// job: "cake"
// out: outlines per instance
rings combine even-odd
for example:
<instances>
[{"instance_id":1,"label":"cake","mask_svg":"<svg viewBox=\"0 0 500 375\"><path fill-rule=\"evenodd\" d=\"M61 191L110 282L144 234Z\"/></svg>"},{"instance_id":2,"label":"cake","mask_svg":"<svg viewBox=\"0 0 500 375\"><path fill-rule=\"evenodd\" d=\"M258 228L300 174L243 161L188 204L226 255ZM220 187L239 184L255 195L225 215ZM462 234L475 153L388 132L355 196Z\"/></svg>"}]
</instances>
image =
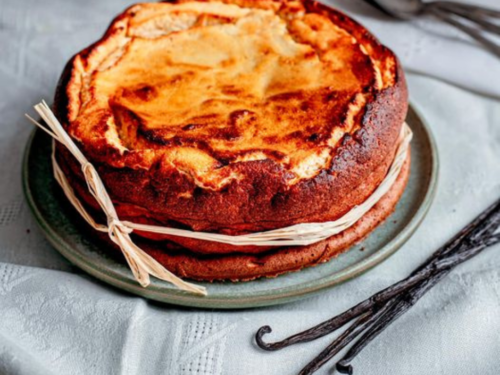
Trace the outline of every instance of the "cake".
<instances>
[{"instance_id":1,"label":"cake","mask_svg":"<svg viewBox=\"0 0 500 375\"><path fill-rule=\"evenodd\" d=\"M74 56L65 67L59 82L54 103L54 112L70 136L97 170L111 197L120 219L138 223L233 235L265 231L303 223L333 221L364 202L383 180L394 159L407 109L407 90L403 72L395 55L380 43L363 27L339 11L313 1L243 0L203 1L179 0L171 2L136 4L117 16L100 40ZM392 188L368 213L349 229L328 239L311 245L290 247L242 246L140 231L133 232L139 245L173 272L183 277L202 280L248 280L264 276L274 276L329 260L366 236L393 211L405 187L409 173L409 156ZM98 215L99 206L88 190L80 165L63 145L57 144L56 158L76 193L88 209Z\"/></svg>"}]
</instances>

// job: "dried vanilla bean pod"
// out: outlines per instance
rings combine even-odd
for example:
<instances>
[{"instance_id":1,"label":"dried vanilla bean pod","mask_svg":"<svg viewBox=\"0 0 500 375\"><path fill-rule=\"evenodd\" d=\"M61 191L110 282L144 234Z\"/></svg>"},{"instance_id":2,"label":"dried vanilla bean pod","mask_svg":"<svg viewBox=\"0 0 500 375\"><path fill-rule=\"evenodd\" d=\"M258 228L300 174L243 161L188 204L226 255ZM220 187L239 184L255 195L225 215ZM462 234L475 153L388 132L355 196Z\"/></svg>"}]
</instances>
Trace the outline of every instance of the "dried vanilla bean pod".
<instances>
[{"instance_id":1,"label":"dried vanilla bean pod","mask_svg":"<svg viewBox=\"0 0 500 375\"><path fill-rule=\"evenodd\" d=\"M473 239L484 235L486 232L491 233L500 225L500 199L491 205L470 223L459 232L453 239L449 241L437 251L421 266L407 278L381 291L350 309L330 319L311 328L274 343L267 343L262 340L264 335L273 331L269 326L264 326L259 329L256 334L256 342L262 349L270 351L279 350L285 347L298 343L311 341L324 336L338 329L351 320L359 316L370 309L374 306L390 299L402 292L410 288L424 278L429 276L432 272L435 262L453 252L464 239Z\"/></svg>"},{"instance_id":2,"label":"dried vanilla bean pod","mask_svg":"<svg viewBox=\"0 0 500 375\"><path fill-rule=\"evenodd\" d=\"M258 345L267 350L277 350L295 343L309 341L333 332L354 318L361 316L347 331L333 342L301 371L301 375L311 374L331 359L358 336L364 334L338 364L338 368L345 372L352 371L350 363L361 350L393 321L403 314L433 286L449 273L454 267L476 255L487 247L500 242L500 234L494 234L500 225L500 200L498 200L462 230L450 241L436 252L408 278L378 293L343 313L331 319L308 330L276 343L264 343L262 339L263 334L270 331L270 326L262 327L257 333L256 338Z\"/></svg>"},{"instance_id":3,"label":"dried vanilla bean pod","mask_svg":"<svg viewBox=\"0 0 500 375\"><path fill-rule=\"evenodd\" d=\"M467 249L464 253L454 254L450 259L446 258L441 260L433 270L433 276L426 279L422 279L419 284L402 294L388 301L378 309L373 312L368 316L369 320L363 325L362 329L357 329L354 334L349 337L349 340L339 340L339 337L305 367L298 375L309 375L316 371L349 344L366 329L366 331L356 344L352 347L346 355L337 365L337 369L341 372L351 374L352 368L349 364L359 352L391 323L402 315L422 297L426 292L443 278L457 265L471 258L476 255L487 247L500 242L500 234L491 236L485 241L471 248Z\"/></svg>"},{"instance_id":4,"label":"dried vanilla bean pod","mask_svg":"<svg viewBox=\"0 0 500 375\"><path fill-rule=\"evenodd\" d=\"M352 375L353 371L351 363L354 358L377 336L395 320L405 313L409 309L429 290L446 276L458 265L472 258L486 248L500 242L500 234L490 236L473 247L451 256L440 261L433 276L424 280L419 284L415 286L400 297L395 297L400 300L381 318L380 322L367 330L363 336L359 340L337 364L337 370L341 373Z\"/></svg>"}]
</instances>

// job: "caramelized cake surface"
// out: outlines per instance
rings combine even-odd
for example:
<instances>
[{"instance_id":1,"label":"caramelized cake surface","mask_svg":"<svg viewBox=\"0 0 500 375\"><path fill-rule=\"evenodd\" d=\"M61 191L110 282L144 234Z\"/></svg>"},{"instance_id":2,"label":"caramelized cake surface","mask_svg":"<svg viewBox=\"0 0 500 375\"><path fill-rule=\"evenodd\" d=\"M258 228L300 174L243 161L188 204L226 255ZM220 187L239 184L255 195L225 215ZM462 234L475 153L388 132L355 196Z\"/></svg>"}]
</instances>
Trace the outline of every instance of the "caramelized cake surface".
<instances>
[{"instance_id":1,"label":"caramelized cake surface","mask_svg":"<svg viewBox=\"0 0 500 375\"><path fill-rule=\"evenodd\" d=\"M159 159L191 176L197 185L206 188L219 189L240 175L230 166L235 163L270 159L280 164L289 172L288 185L312 177L328 166L340 140L359 129L359 116L373 87L380 89L393 83L393 64L389 63L384 72L360 41L322 14L309 13L293 2L287 7L276 9L250 8L216 2L186 2L178 4L163 3L138 5L131 8L112 26L112 35L86 57L81 57L81 67L73 72L80 75L68 89L78 92L80 103L74 105L70 117L72 134L90 148L104 145L121 153L133 153L144 156L140 167L146 168ZM131 164L119 158L105 161L119 167Z\"/></svg>"}]
</instances>

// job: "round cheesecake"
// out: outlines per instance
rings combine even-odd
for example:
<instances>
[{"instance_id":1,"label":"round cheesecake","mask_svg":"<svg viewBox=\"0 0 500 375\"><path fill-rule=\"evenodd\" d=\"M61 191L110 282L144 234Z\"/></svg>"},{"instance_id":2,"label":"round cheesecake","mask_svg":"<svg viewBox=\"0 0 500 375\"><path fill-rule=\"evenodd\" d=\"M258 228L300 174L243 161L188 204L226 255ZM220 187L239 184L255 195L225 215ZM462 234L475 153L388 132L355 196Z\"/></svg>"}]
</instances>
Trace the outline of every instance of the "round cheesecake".
<instances>
[{"instance_id":1,"label":"round cheesecake","mask_svg":"<svg viewBox=\"0 0 500 375\"><path fill-rule=\"evenodd\" d=\"M365 29L342 13L313 1L234 0L220 1L180 1L134 5L118 16L101 39L72 58L62 74L56 94L54 108L56 115L83 153L96 168L110 195L121 220L148 224L235 235L275 229L301 223L333 221L366 200L383 180L394 159L407 108L407 91L403 73L397 58ZM135 231L153 255L175 273L198 279L247 279L278 274L318 263L318 259L294 261L277 261L284 252L304 255L311 251L311 245L286 248L259 246L237 246L193 239ZM332 238L312 246L334 256L365 236L393 210L406 184L409 168L408 163L385 199L349 230L357 235L344 234L344 241ZM76 193L90 210L99 212L99 206L88 191L79 164L62 145L57 145L56 158ZM244 273L249 257L257 257L265 267ZM209 259L211 272L200 271Z\"/></svg>"}]
</instances>

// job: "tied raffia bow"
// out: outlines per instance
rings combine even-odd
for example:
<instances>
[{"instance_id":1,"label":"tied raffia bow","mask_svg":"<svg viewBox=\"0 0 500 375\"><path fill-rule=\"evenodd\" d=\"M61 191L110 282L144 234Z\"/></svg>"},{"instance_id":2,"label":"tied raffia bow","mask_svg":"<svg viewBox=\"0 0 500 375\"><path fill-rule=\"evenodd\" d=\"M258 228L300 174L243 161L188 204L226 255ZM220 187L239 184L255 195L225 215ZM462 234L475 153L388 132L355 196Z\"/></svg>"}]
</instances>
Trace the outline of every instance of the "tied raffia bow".
<instances>
[{"instance_id":1,"label":"tied raffia bow","mask_svg":"<svg viewBox=\"0 0 500 375\"><path fill-rule=\"evenodd\" d=\"M129 235L135 230L197 239L228 244L236 246L248 245L259 246L304 246L319 242L339 233L352 226L376 204L389 190L396 180L405 162L412 136L411 128L405 123L402 128L397 150L392 164L385 178L366 201L352 209L342 217L334 221L319 223L304 223L273 230L234 236L215 233L202 232L121 221L99 175L93 166L81 152L59 122L46 103L42 102L34 107L49 127L48 128L26 115L32 122L69 150L81 164L82 170L90 192L96 199L107 218L107 225L98 224L85 209L75 194L69 182L59 166L55 157L55 143L53 144L52 161L54 175L68 199L86 221L95 229L102 232L107 232L112 241L120 247L137 281L145 288L150 284L150 275L171 283L180 289L202 295L208 294L205 288L182 280L167 270L153 258L135 245Z\"/></svg>"},{"instance_id":2,"label":"tied raffia bow","mask_svg":"<svg viewBox=\"0 0 500 375\"><path fill-rule=\"evenodd\" d=\"M153 258L138 247L131 239L130 233L134 230L119 220L116 210L106 189L94 166L89 162L63 128L46 103L42 102L34 107L49 127L47 128L28 116L32 122L47 133L55 140L66 146L80 164L89 190L100 206L107 217L107 226L96 223L77 198L66 177L60 168L55 157L55 144L53 144L52 161L54 175L66 195L72 204L87 222L95 229L102 232L108 232L110 239L119 246L135 278L141 286L146 287L150 284L150 275L173 284L180 289L200 295L207 295L206 288L184 281L167 270Z\"/></svg>"}]
</instances>

